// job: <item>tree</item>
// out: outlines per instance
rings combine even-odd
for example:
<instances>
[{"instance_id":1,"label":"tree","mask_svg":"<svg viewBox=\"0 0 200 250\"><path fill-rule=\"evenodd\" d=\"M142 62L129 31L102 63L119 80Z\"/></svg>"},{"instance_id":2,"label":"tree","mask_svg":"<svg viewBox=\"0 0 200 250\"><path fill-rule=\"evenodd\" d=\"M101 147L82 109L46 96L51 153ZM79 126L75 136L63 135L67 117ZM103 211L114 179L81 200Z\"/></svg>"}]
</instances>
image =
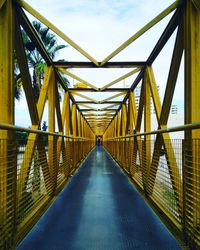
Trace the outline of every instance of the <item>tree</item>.
<instances>
[{"instance_id":1,"label":"tree","mask_svg":"<svg viewBox=\"0 0 200 250\"><path fill-rule=\"evenodd\" d=\"M47 131L48 125L47 127L47 122L45 121L43 121L42 128L43 131Z\"/></svg>"},{"instance_id":2,"label":"tree","mask_svg":"<svg viewBox=\"0 0 200 250\"><path fill-rule=\"evenodd\" d=\"M32 68L32 84L34 93L36 100L37 101L39 97L40 91L42 85L42 81L44 77L45 67L46 69L46 64L43 58L37 49L35 45L28 36L24 30L22 30L22 36L25 47L27 58L29 68ZM66 45L58 45L57 40L55 35L51 33L50 32L48 27L44 27L41 23L37 21L33 21L32 24L35 29L43 42L46 49L48 53L52 60L54 59L59 50L60 50L66 47ZM15 98L19 100L20 98L20 90L21 84L19 80L20 76L18 68L17 61L15 63L15 94ZM68 81L66 81L66 84L68 84Z\"/></svg>"}]
</instances>

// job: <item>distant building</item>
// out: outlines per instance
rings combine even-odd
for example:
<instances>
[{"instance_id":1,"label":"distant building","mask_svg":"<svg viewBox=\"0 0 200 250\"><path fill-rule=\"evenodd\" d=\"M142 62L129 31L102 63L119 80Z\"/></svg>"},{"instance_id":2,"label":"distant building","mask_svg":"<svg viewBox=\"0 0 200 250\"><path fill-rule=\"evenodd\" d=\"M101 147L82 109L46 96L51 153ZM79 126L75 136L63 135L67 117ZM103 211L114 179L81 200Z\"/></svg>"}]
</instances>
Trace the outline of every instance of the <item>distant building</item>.
<instances>
[{"instance_id":1,"label":"distant building","mask_svg":"<svg viewBox=\"0 0 200 250\"><path fill-rule=\"evenodd\" d=\"M134 91L135 95L136 107L138 111L140 96L141 90L141 86L137 86ZM170 113L173 114L178 114L178 106L173 104L172 106L171 104L171 108ZM154 114L155 114L155 111L154 106L151 98L151 113ZM157 85L157 88L159 94L159 85Z\"/></svg>"},{"instance_id":2,"label":"distant building","mask_svg":"<svg viewBox=\"0 0 200 250\"><path fill-rule=\"evenodd\" d=\"M171 114L178 114L178 106L176 105L172 105L171 108Z\"/></svg>"}]
</instances>

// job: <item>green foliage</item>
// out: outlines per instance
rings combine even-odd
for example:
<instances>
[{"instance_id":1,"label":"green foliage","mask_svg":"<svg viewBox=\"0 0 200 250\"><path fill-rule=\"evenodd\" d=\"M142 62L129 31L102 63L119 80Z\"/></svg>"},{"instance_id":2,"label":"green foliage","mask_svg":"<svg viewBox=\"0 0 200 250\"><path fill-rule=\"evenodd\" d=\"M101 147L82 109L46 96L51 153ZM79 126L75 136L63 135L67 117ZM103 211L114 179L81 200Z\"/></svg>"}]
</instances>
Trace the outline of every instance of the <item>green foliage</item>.
<instances>
[{"instance_id":1,"label":"green foliage","mask_svg":"<svg viewBox=\"0 0 200 250\"><path fill-rule=\"evenodd\" d=\"M16 131L15 136L16 140L21 141L26 141L28 136L27 132Z\"/></svg>"},{"instance_id":2,"label":"green foliage","mask_svg":"<svg viewBox=\"0 0 200 250\"><path fill-rule=\"evenodd\" d=\"M29 68L32 68L32 83L34 94L36 101L38 100L42 83L44 77L44 73L46 68L46 63L34 44L24 30L22 28L21 32L27 58L27 60ZM33 21L32 24L34 28L37 32L43 43L48 53L52 60L53 60L58 52L62 49L68 46L64 45L58 45L57 40L55 35L51 33L48 27L44 27L41 23L37 21ZM17 82L20 77L19 67L18 66L17 59L15 59L15 97L18 101L19 100L21 96L21 85L17 84ZM68 85L68 80L64 79L66 81L66 85Z\"/></svg>"},{"instance_id":3,"label":"green foliage","mask_svg":"<svg viewBox=\"0 0 200 250\"><path fill-rule=\"evenodd\" d=\"M45 121L43 121L42 128L43 131L47 131L48 125L47 127L47 122Z\"/></svg>"}]
</instances>

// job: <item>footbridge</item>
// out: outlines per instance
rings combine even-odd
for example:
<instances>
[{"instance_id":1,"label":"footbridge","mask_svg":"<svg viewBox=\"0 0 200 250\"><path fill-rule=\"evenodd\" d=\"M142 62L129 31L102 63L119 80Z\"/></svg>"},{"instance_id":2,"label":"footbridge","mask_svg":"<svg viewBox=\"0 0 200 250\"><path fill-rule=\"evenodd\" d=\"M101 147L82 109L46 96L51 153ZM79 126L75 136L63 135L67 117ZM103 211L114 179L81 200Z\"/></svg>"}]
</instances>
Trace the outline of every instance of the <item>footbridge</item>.
<instances>
[{"instance_id":1,"label":"footbridge","mask_svg":"<svg viewBox=\"0 0 200 250\"><path fill-rule=\"evenodd\" d=\"M164 10L100 62L90 55L57 27L23 0L0 0L0 169L0 249L159 249L200 249L200 73L200 0L188 0L176 1ZM169 16L170 17L154 47L145 61L114 61L116 56ZM86 61L56 61L45 45L44 38L30 20L30 16L46 27L46 33L50 30L68 45L85 57ZM126 69L126 73L99 87L75 73L76 69L101 69ZM174 36L170 63L167 67L168 73L163 75L163 99L160 95L153 66L158 57L162 57L162 52ZM31 123L31 127L17 126L15 122L16 113L15 94L18 87L22 88ZM180 75L183 94L183 119L177 124L177 117L171 115L173 98ZM34 51L41 58L43 67L42 76L33 73L39 68L30 69L30 54ZM130 86L120 85L127 78L132 79ZM71 87L68 83L69 78L79 82ZM45 113L48 117L47 126L44 122ZM62 88L62 99L59 93Z\"/></svg>"}]
</instances>

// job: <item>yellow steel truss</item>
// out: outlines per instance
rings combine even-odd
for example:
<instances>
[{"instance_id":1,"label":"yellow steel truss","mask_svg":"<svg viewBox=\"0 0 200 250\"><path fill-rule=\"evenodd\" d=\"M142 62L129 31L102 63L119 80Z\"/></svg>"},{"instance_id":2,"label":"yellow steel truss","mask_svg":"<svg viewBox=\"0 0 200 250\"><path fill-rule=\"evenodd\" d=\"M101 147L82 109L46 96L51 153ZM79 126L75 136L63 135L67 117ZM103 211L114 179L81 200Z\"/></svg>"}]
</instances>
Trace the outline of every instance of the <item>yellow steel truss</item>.
<instances>
[{"instance_id":1,"label":"yellow steel truss","mask_svg":"<svg viewBox=\"0 0 200 250\"><path fill-rule=\"evenodd\" d=\"M110 54L100 63L23 0L0 0L0 87L1 93L0 106L1 110L0 115L0 198L1 202L0 213L0 248L5 249L10 248L17 243L32 224L41 214L57 192L61 189L78 165L83 160L94 145L96 135L103 135L104 145L113 157L118 162L151 204L176 231L185 238L191 247L200 247L200 174L199 142L200 136L200 91L200 5L198 0L177 0ZM89 60L89 62L52 62L52 61L41 40L25 13L24 9L34 16ZM145 62L109 62L114 57L173 11L172 16L165 29L154 48ZM21 32L22 27L46 62L47 66L38 101L35 101L31 79ZM31 129L14 127L14 56L15 52L19 67L23 87L31 120ZM169 72L167 77L164 98L162 104L160 99L152 65L155 60L175 30L177 30ZM67 70L75 67L80 68L131 68L131 71L119 77L99 88ZM175 128L168 128L169 115L183 54L184 60L185 122L183 126ZM135 74L136 78L130 88L115 88L113 85ZM67 88L62 77L59 72L63 73L82 83L72 88ZM22 146L13 138L17 130L24 131L28 134L26 143ZM41 131L41 126L45 105L48 99L48 132ZM185 131L184 141L176 141L172 140L169 133L175 131ZM153 104L157 121L157 131L152 131L151 118L152 120L151 104ZM62 109L60 107L58 88L58 81L64 89L64 95ZM141 91L138 105L135 96L135 87L141 83ZM101 101L87 95L88 92L101 93ZM163 195L167 192L171 195L166 199ZM104 97L104 92L111 93L108 97ZM82 101L77 101L77 97L81 97ZM23 153L17 154L20 149Z\"/></svg>"}]
</instances>

